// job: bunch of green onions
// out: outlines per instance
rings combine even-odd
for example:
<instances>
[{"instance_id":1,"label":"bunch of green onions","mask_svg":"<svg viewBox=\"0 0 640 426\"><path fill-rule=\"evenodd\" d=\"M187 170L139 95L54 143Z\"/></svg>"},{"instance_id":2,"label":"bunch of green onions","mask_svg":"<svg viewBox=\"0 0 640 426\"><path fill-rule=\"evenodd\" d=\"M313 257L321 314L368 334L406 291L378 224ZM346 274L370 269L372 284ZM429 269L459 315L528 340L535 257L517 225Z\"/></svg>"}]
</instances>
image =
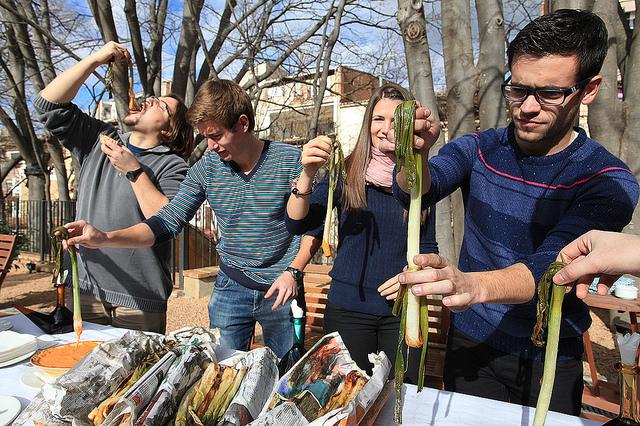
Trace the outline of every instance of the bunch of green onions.
<instances>
[{"instance_id":1,"label":"bunch of green onions","mask_svg":"<svg viewBox=\"0 0 640 426\"><path fill-rule=\"evenodd\" d=\"M413 262L414 255L419 254L420 242L421 209L422 191L422 154L413 147L414 123L416 107L415 101L406 101L399 104L394 113L394 129L396 148L397 165L398 169L403 168L407 184L410 191L410 203L408 217L407 250L407 271L416 271L420 269ZM416 296L405 286L401 286L393 308L393 314L401 317L399 335L395 366L395 379L396 401L394 416L397 425L402 423L402 386L405 369L405 363L403 355L403 340L410 347L417 348L422 347L420 362L418 382L418 393L422 390L424 383L424 372L427 348L428 328L428 306L425 297Z\"/></svg>"},{"instance_id":2,"label":"bunch of green onions","mask_svg":"<svg viewBox=\"0 0 640 426\"><path fill-rule=\"evenodd\" d=\"M80 302L79 280L77 262L76 249L72 246L68 246L68 250L70 255L72 266L73 298L73 320L74 330L76 334L76 344L79 343L82 330L82 322ZM59 276L62 271L63 261L63 248L62 241L68 239L69 236L67 228L61 226L54 229L51 235L51 244L54 251L54 259L53 282L57 281Z\"/></svg>"},{"instance_id":3,"label":"bunch of green onions","mask_svg":"<svg viewBox=\"0 0 640 426\"><path fill-rule=\"evenodd\" d=\"M334 207L333 202L334 194L337 184L339 178L342 178L343 184L346 182L346 170L344 154L340 144L333 136L332 139L332 148L330 156L328 160L329 188L326 214L324 224L324 229L322 241L322 249L325 257L331 257L330 233L332 226L332 219Z\"/></svg>"},{"instance_id":4,"label":"bunch of green onions","mask_svg":"<svg viewBox=\"0 0 640 426\"><path fill-rule=\"evenodd\" d=\"M565 294L565 286L555 285L552 280L554 275L567 264L557 261L551 263L539 282L538 289L537 317L531 339L535 346L540 347L545 346L544 335L545 328L547 328L547 341L545 353L544 366L541 387L536 406L533 425L538 426L544 425L550 402L555 378L563 301Z\"/></svg>"}]
</instances>

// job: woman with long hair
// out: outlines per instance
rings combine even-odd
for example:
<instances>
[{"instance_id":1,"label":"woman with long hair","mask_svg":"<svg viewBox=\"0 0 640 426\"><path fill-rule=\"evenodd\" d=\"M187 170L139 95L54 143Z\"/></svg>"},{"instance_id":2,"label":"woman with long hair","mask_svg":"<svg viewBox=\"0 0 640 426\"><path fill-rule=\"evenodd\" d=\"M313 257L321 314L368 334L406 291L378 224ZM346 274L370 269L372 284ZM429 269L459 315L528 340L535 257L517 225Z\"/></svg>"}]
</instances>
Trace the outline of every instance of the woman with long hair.
<instances>
[{"instance_id":1,"label":"woman with long hair","mask_svg":"<svg viewBox=\"0 0 640 426\"><path fill-rule=\"evenodd\" d=\"M353 151L346 159L346 178L339 180L334 193L334 199L338 214L338 240L337 253L330 275L332 279L324 319L324 333L339 332L354 361L370 374L372 367L367 354L384 351L393 365L397 346L400 320L391 313L395 294L388 295L386 291L406 265L407 225L403 208L392 195L394 160L379 150L380 143L384 142L392 129L395 108L403 101L415 99L408 91L397 84L386 83L374 91L366 109L361 130ZM305 144L302 157L303 169L288 202L286 222L289 231L295 234L305 233L298 256L308 263L320 245L324 224L329 187L327 176L313 189L313 180L318 170L327 160L331 151L331 139L326 136L319 136ZM432 209L421 228L421 253L438 252L435 237L435 215ZM419 351L410 350L410 369L405 380L416 383Z\"/></svg>"}]
</instances>

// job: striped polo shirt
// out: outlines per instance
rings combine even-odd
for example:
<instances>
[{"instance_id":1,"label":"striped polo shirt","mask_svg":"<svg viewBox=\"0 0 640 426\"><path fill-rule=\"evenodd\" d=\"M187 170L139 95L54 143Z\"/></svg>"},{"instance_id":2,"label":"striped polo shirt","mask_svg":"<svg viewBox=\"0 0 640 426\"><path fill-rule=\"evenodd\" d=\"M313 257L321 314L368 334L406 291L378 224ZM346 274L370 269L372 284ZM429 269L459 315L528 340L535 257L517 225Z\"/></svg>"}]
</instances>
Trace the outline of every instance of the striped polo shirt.
<instances>
[{"instance_id":1,"label":"striped polo shirt","mask_svg":"<svg viewBox=\"0 0 640 426\"><path fill-rule=\"evenodd\" d=\"M158 242L177 236L206 199L214 212L218 222L220 239L216 247L221 262L220 267L229 277L248 288L266 290L294 259L299 247L299 237L292 236L285 227L284 216L292 182L297 179L303 168L300 161L301 151L296 147L278 142L265 141L260 159L251 172L246 175L233 161L225 162L213 151L207 151L201 159L190 168L176 196L154 216L144 222L151 227Z\"/></svg>"}]
</instances>

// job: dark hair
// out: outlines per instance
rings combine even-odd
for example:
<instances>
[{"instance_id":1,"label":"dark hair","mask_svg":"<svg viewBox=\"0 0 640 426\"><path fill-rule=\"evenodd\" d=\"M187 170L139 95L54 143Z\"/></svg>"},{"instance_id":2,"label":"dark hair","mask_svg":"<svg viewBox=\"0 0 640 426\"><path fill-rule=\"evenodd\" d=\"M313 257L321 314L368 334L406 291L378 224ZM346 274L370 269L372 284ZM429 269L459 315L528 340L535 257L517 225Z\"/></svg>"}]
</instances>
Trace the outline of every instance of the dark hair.
<instances>
[{"instance_id":1,"label":"dark hair","mask_svg":"<svg viewBox=\"0 0 640 426\"><path fill-rule=\"evenodd\" d=\"M241 115L246 115L249 120L249 132L253 131L255 123L253 108L250 97L244 89L234 81L228 80L218 80L213 79L205 81L197 92L188 113L188 121L195 127L201 122L209 120L222 125L228 129L233 129Z\"/></svg>"},{"instance_id":2,"label":"dark hair","mask_svg":"<svg viewBox=\"0 0 640 426\"><path fill-rule=\"evenodd\" d=\"M370 159L372 141L371 136L371 127L373 111L377 103L382 99L388 99L402 101L415 99L411 93L400 85L393 83L385 83L374 91L369 101L365 111L362 126L354 148L351 154L345 159L346 173L346 185L343 185L343 193L342 197L344 209L358 209L367 207L365 180L366 172Z\"/></svg>"},{"instance_id":3,"label":"dark hair","mask_svg":"<svg viewBox=\"0 0 640 426\"><path fill-rule=\"evenodd\" d=\"M165 138L164 144L174 152L184 159L188 159L194 148L194 129L187 120L187 108L182 99L178 95L170 94L165 96L175 99L177 102L176 110L170 115L170 126L169 133Z\"/></svg>"},{"instance_id":4,"label":"dark hair","mask_svg":"<svg viewBox=\"0 0 640 426\"><path fill-rule=\"evenodd\" d=\"M554 54L567 56L576 54L578 58L578 81L597 75L600 71L608 49L608 34L605 24L601 18L589 11L566 9L560 9L552 13L539 17L528 24L519 32L509 46L507 51L509 70L513 63L519 56L526 55L541 57Z\"/></svg>"}]
</instances>

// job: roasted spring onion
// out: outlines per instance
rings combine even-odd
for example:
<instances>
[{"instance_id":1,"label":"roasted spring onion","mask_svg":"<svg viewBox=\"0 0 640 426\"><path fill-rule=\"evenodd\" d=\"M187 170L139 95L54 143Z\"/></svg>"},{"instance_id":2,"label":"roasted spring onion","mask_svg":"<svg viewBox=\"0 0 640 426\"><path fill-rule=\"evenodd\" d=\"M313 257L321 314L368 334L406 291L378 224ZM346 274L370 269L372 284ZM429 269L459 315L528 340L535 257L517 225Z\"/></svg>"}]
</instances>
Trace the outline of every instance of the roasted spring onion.
<instances>
[{"instance_id":1,"label":"roasted spring onion","mask_svg":"<svg viewBox=\"0 0 640 426\"><path fill-rule=\"evenodd\" d=\"M134 84L134 75L133 64L130 60L128 63L129 81L129 85L128 92L129 100L128 107L130 111L138 110L139 108L135 101ZM114 62L112 61L108 64L105 78L106 90L111 99L113 95L113 79L114 81L113 66Z\"/></svg>"},{"instance_id":2,"label":"roasted spring onion","mask_svg":"<svg viewBox=\"0 0 640 426\"><path fill-rule=\"evenodd\" d=\"M410 190L410 203L408 217L407 252L407 270L414 271L419 269L413 262L414 255L419 254L420 239L422 185L422 157L420 152L413 147L414 124L416 105L415 101L405 101L396 108L394 115L394 129L396 145L397 168L402 168L405 174L407 185ZM402 396L401 392L405 367L405 362L403 356L403 340L410 347L417 348L422 347L417 391L421 391L424 385L424 373L427 347L428 327L428 308L425 298L416 296L405 286L401 286L392 312L401 318L395 369L395 378L396 400L394 415L396 423L400 424L402 420Z\"/></svg>"},{"instance_id":3,"label":"roasted spring onion","mask_svg":"<svg viewBox=\"0 0 640 426\"><path fill-rule=\"evenodd\" d=\"M334 207L333 202L334 193L337 185L338 179L341 178L344 184L346 170L344 156L340 143L334 138L332 138L332 150L328 162L329 186L327 208L324 224L324 228L322 244L323 253L325 257L331 257L330 234L332 226L332 219Z\"/></svg>"},{"instance_id":4,"label":"roasted spring onion","mask_svg":"<svg viewBox=\"0 0 640 426\"><path fill-rule=\"evenodd\" d=\"M536 323L531 338L532 342L538 347L545 346L544 335L545 327L547 331L547 336L542 383L536 406L533 425L538 426L544 425L550 402L555 378L563 299L565 295L565 286L554 285L552 279L557 272L565 266L565 262L552 262L538 284L538 298Z\"/></svg>"},{"instance_id":5,"label":"roasted spring onion","mask_svg":"<svg viewBox=\"0 0 640 426\"><path fill-rule=\"evenodd\" d=\"M73 301L73 320L74 330L76 334L76 342L80 342L80 337L82 333L82 322L79 292L79 282L76 251L74 246L69 246L68 249L72 264ZM56 227L51 235L51 244L54 251L55 265L53 275L53 283L57 282L58 277L62 271L63 259L63 250L62 241L67 240L69 235L67 229L63 227Z\"/></svg>"}]
</instances>

